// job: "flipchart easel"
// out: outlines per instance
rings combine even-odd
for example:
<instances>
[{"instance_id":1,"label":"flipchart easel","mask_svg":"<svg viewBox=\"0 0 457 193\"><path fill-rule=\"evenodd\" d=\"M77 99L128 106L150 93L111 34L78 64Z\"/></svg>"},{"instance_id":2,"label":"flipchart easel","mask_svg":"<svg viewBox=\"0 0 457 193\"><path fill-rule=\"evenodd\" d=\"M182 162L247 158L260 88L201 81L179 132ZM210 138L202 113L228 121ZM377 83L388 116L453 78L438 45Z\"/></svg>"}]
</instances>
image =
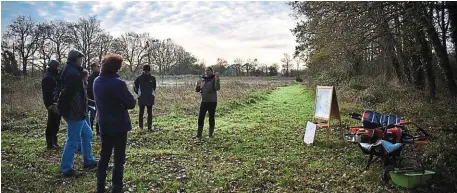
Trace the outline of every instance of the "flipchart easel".
<instances>
[{"instance_id":1,"label":"flipchart easel","mask_svg":"<svg viewBox=\"0 0 457 193\"><path fill-rule=\"evenodd\" d=\"M317 128L326 128L326 145L328 145L329 135L329 131L330 127L336 127L330 125L332 117L333 118L339 121L339 125L335 126L341 126L341 120L337 98L335 88L332 86L317 86L316 90L316 94L314 110L313 123L317 119L321 119L327 122L321 122L317 124Z\"/></svg>"}]
</instances>

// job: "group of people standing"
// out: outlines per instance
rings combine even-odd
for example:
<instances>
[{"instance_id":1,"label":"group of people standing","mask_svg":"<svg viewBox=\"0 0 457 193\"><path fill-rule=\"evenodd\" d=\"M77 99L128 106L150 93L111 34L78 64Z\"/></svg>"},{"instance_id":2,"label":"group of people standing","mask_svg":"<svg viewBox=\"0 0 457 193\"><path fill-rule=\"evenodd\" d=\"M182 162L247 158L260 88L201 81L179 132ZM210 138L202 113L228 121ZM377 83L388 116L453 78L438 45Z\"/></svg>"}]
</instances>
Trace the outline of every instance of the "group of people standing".
<instances>
[{"instance_id":1,"label":"group of people standing","mask_svg":"<svg viewBox=\"0 0 457 193\"><path fill-rule=\"evenodd\" d=\"M119 78L118 73L122 66L123 57L117 54L107 54L101 62L101 66L96 63L91 65L92 74L82 67L82 63L84 56L81 52L72 49L68 54L66 65L59 71L60 63L54 59L49 62L47 71L42 80L42 88L44 104L48 112L48 118L46 132L46 144L48 149L59 148L57 135L62 117L67 122L67 131L66 140L61 160L60 170L64 176L71 177L78 176L73 164L75 154L79 147L83 158L83 164L86 169L97 168L97 192L105 192L106 172L111 155L114 148L114 164L112 182L112 192L122 192L123 182L123 173L126 154L127 131L133 130L128 110L136 107L136 101L125 81ZM203 123L207 110L209 113L209 137L213 136L215 124L215 112L217 104L217 92L220 88L219 73L213 73L213 69L208 66L202 79L197 82L195 91L201 93L202 98L199 115L197 137L202 138ZM155 103L156 79L151 74L151 69L149 65L144 65L142 74L134 82L134 92L138 95L139 115L139 127L143 129L143 118L145 107L147 110L147 124L148 130L153 130L152 121L152 110ZM100 159L97 163L92 153L93 126L95 117L98 117L95 126L97 135L100 135L101 143Z\"/></svg>"}]
</instances>

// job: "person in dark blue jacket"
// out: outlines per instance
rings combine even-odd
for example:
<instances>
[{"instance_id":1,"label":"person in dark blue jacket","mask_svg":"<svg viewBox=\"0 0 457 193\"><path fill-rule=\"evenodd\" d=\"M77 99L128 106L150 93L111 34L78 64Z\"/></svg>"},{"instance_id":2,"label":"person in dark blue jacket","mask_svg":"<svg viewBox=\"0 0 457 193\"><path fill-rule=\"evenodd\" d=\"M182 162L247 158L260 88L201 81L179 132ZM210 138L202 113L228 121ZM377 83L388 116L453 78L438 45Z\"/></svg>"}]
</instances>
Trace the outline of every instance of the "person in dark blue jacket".
<instances>
[{"instance_id":1,"label":"person in dark blue jacket","mask_svg":"<svg viewBox=\"0 0 457 193\"><path fill-rule=\"evenodd\" d=\"M101 74L95 79L93 87L95 103L97 111L97 121L99 125L101 141L101 147L100 158L97 173L97 192L104 192L106 181L106 172L113 149L114 149L114 166L112 175L112 192L122 192L123 184L123 173L126 154L125 154L127 138L127 132L132 129L131 120L127 109L134 109L136 104L134 97L130 92L125 81L121 80L117 73L121 68L123 60L122 56L115 54L107 54L102 61Z\"/></svg>"},{"instance_id":2,"label":"person in dark blue jacket","mask_svg":"<svg viewBox=\"0 0 457 193\"><path fill-rule=\"evenodd\" d=\"M67 137L66 142L62 156L60 169L63 174L68 177L77 176L78 174L73 168L74 157L78 144L82 142L81 152L83 156L84 168L93 168L97 166L97 163L92 154L92 142L93 134L86 120L88 113L87 104L88 106L87 94L81 78L81 73L83 69L81 66L84 55L78 51L74 50L71 50L68 55L67 63L60 73L60 88L57 99L57 110L53 109L59 112L67 123Z\"/></svg>"},{"instance_id":3,"label":"person in dark blue jacket","mask_svg":"<svg viewBox=\"0 0 457 193\"><path fill-rule=\"evenodd\" d=\"M53 93L55 88L56 88L59 77L59 62L55 60L50 60L48 63L48 68L42 80L42 91L44 104L47 110L53 103ZM48 110L48 114L47 125L45 134L46 136L46 143L48 149L59 148L57 137L57 134L59 130L61 118L60 114Z\"/></svg>"}]
</instances>

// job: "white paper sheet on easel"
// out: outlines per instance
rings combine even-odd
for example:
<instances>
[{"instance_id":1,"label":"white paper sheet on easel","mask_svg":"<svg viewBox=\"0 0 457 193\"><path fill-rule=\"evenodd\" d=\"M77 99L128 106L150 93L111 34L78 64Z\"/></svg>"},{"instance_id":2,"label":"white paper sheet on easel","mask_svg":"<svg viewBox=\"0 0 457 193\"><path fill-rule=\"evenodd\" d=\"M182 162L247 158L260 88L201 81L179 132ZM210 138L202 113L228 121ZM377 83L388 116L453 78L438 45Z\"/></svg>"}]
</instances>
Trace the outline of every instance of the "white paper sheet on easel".
<instances>
[{"instance_id":1,"label":"white paper sheet on easel","mask_svg":"<svg viewBox=\"0 0 457 193\"><path fill-rule=\"evenodd\" d=\"M308 144L308 145L313 143L314 139L317 126L317 125L312 122L308 121L307 124L305 131L304 139L304 143Z\"/></svg>"}]
</instances>

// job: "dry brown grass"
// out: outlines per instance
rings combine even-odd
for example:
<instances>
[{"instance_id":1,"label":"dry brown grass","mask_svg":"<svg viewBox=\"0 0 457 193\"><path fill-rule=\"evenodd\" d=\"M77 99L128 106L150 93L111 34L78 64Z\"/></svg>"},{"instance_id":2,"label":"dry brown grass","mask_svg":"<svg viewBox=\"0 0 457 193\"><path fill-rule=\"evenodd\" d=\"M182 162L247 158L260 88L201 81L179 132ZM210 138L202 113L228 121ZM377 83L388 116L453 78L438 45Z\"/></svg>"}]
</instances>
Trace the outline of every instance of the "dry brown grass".
<instances>
[{"instance_id":1,"label":"dry brown grass","mask_svg":"<svg viewBox=\"0 0 457 193\"><path fill-rule=\"evenodd\" d=\"M15 78L3 75L2 78L1 105L1 113L2 123L6 121L10 121L16 119L20 119L24 118L28 116L45 116L45 107L42 100L41 83L41 79L23 78Z\"/></svg>"},{"instance_id":2,"label":"dry brown grass","mask_svg":"<svg viewBox=\"0 0 457 193\"><path fill-rule=\"evenodd\" d=\"M3 76L2 79L1 109L2 115L2 123L31 117L46 118L46 111L43 103L41 89L41 80L36 78L15 78L8 76ZM160 86L162 80L158 76L157 78L159 85L157 92L154 114L161 115L172 113L195 113L198 108L200 100L200 95L194 91L195 81L199 78L187 77L183 78L179 77L168 77L164 82L175 82L178 83L166 86ZM251 77L221 77L221 89L218 95L219 101L223 103L245 98L249 97L249 93L256 91L265 91L294 81L289 78L271 78ZM130 83L130 89L133 89Z\"/></svg>"},{"instance_id":3,"label":"dry brown grass","mask_svg":"<svg viewBox=\"0 0 457 193\"><path fill-rule=\"evenodd\" d=\"M161 87L157 88L156 104L155 109L155 114L164 115L172 112L179 113L194 113L199 106L200 100L200 94L195 91L195 80L187 79L180 85ZM218 99L219 103L231 102L236 100L249 98L249 93L255 91L266 91L293 81L290 79L280 79L276 80L257 78L235 78L231 77L221 79L221 89L218 93Z\"/></svg>"}]
</instances>

